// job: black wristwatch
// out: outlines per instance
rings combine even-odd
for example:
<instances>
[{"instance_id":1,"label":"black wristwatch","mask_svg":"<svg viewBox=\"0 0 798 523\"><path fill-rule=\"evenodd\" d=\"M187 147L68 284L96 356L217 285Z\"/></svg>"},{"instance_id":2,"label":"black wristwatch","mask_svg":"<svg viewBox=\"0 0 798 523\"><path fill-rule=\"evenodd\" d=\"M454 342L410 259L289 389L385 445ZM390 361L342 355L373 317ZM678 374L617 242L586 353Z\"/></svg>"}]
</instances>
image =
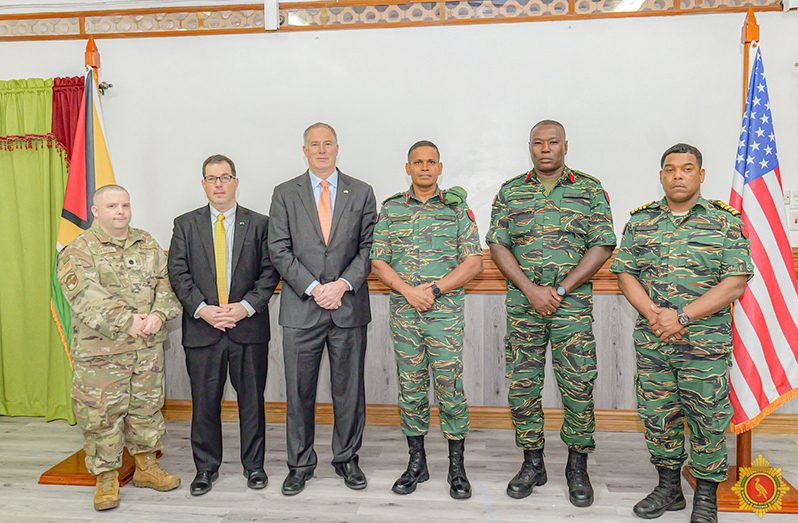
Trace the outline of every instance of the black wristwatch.
<instances>
[{"instance_id":1,"label":"black wristwatch","mask_svg":"<svg viewBox=\"0 0 798 523\"><path fill-rule=\"evenodd\" d=\"M559 285L556 290L556 292L559 296L564 298L567 294L568 294L566 289L561 285Z\"/></svg>"},{"instance_id":2,"label":"black wristwatch","mask_svg":"<svg viewBox=\"0 0 798 523\"><path fill-rule=\"evenodd\" d=\"M680 325L684 326L688 326L691 320L690 319L683 311L681 307L677 309L677 315Z\"/></svg>"},{"instance_id":3,"label":"black wristwatch","mask_svg":"<svg viewBox=\"0 0 798 523\"><path fill-rule=\"evenodd\" d=\"M431 288L432 293L434 297L436 300L440 297L442 293L440 289L437 285L436 283L432 283Z\"/></svg>"}]
</instances>

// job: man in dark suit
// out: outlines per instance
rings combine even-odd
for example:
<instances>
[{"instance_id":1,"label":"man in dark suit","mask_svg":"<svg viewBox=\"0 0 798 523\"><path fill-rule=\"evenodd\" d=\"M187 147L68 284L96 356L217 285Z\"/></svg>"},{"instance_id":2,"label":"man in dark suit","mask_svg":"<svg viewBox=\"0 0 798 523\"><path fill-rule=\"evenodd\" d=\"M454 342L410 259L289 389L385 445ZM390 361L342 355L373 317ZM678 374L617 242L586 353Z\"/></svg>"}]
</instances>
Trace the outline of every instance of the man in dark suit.
<instances>
[{"instance_id":1,"label":"man in dark suit","mask_svg":"<svg viewBox=\"0 0 798 523\"><path fill-rule=\"evenodd\" d=\"M270 261L268 247L268 217L236 204L236 192L239 184L233 161L222 155L214 155L204 161L202 185L210 203L175 219L168 263L169 278L175 293L183 306L182 338L191 385L192 407L191 443L197 474L190 487L191 495L202 495L211 490L213 481L217 479L222 456L221 403L228 367L231 381L237 393L240 423L241 459L249 488L263 489L269 480L263 468L265 447L264 389L266 380L270 334L268 304L280 277Z\"/></svg>"},{"instance_id":2,"label":"man in dark suit","mask_svg":"<svg viewBox=\"0 0 798 523\"><path fill-rule=\"evenodd\" d=\"M365 401L363 375L367 325L371 320L367 279L370 269L369 255L376 216L375 197L370 186L339 171L336 167L338 148L336 133L329 124L315 123L305 131L303 150L310 168L305 173L276 187L272 199L269 229L269 248L272 261L283 278L279 322L283 329L283 344L286 380L287 411L286 430L289 473L282 486L283 495L294 495L300 493L316 467L317 457L313 447L315 426L314 411L319 368L324 346L328 350L335 421L332 443L334 469L348 487L357 490L365 488L367 481L357 461L365 420Z\"/></svg>"}]
</instances>

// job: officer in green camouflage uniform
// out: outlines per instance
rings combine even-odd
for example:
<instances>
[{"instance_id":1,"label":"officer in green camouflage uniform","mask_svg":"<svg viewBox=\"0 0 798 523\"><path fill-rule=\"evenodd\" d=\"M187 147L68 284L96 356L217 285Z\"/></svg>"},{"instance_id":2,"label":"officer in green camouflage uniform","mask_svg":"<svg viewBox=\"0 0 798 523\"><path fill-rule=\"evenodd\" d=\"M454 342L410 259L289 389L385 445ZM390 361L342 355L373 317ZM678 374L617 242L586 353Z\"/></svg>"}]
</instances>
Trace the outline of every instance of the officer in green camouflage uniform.
<instances>
[{"instance_id":1,"label":"officer in green camouflage uniform","mask_svg":"<svg viewBox=\"0 0 798 523\"><path fill-rule=\"evenodd\" d=\"M58 279L72 312L72 330L71 345L74 374L72 394L73 409L79 426L83 431L87 470L97 477L95 509L104 510L119 506L117 469L121 466L123 448L126 444L136 463L133 485L170 491L180 485L180 478L161 469L156 454L166 427L162 416L164 367L163 344L167 337L164 322L179 315L180 306L172 291L167 277L166 256L152 236L145 231L129 227L130 209L128 192L119 186L110 185L96 191L92 208L94 219L92 226L68 245L59 255L57 270Z\"/></svg>"},{"instance_id":2,"label":"officer in green camouflage uniform","mask_svg":"<svg viewBox=\"0 0 798 523\"><path fill-rule=\"evenodd\" d=\"M442 192L436 184L442 168L437 147L432 142L420 141L410 148L406 169L412 180L410 189L385 199L375 230L371 256L375 273L390 289L391 327L399 380L399 402L403 431L408 440L410 459L407 469L393 486L393 492L407 495L416 489L416 484L429 479L423 442L429 427L430 410L428 396L430 366L440 413L441 430L449 442L450 466L449 473L450 495L456 499L468 498L472 494L463 463L464 438L469 429L469 416L463 386L463 373L464 285L482 270L482 254L473 214L467 206L465 190L458 186Z\"/></svg>"},{"instance_id":3,"label":"officer in green camouflage uniform","mask_svg":"<svg viewBox=\"0 0 798 523\"><path fill-rule=\"evenodd\" d=\"M543 386L546 345L551 341L553 367L563 402L564 420L560 435L569 449L566 475L571 503L582 508L593 503L593 492L587 471L587 453L594 451L594 419L593 386L596 376L596 347L592 329L592 289L590 278L609 257L616 242L608 196L597 179L564 166L567 143L563 126L556 121L544 120L533 127L530 133L530 148L534 169L504 183L493 203L491 225L487 238L493 259L508 281L507 298L506 372L510 381L509 400L517 443L524 451L524 462L520 471L508 484L507 495L519 499L528 496L536 485L543 485L547 480L543 456L544 443L541 393Z\"/></svg>"},{"instance_id":4,"label":"officer in green camouflage uniform","mask_svg":"<svg viewBox=\"0 0 798 523\"><path fill-rule=\"evenodd\" d=\"M685 460L683 419L690 429L691 460L690 469L698 481L691 521L702 523L716 521L716 487L727 475L727 453L725 437L732 415L727 374L732 349L730 303L740 296L753 269L749 253L749 243L743 232L738 212L723 202L706 200L700 196L700 185L704 178L701 154L693 145L677 144L666 151L662 158L660 175L665 197L634 210L625 228L620 249L610 269L618 274L621 291L639 312L633 337L637 356L637 393L639 414L646 428L646 439L652 462L658 470L659 483L652 493L634 507L635 514L646 519L658 517L667 510L680 510L686 505L681 488L679 470Z\"/></svg>"}]
</instances>

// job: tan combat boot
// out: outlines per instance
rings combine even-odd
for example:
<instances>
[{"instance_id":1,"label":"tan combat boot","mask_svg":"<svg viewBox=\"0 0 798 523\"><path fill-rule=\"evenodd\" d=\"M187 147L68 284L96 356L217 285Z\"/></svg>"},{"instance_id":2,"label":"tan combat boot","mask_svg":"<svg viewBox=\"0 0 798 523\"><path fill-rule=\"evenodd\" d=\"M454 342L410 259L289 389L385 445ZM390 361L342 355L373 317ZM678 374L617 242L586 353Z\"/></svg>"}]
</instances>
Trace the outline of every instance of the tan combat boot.
<instances>
[{"instance_id":1,"label":"tan combat boot","mask_svg":"<svg viewBox=\"0 0 798 523\"><path fill-rule=\"evenodd\" d=\"M102 511L112 509L119 506L119 489L118 474L117 470L103 472L96 476L96 488L94 498L94 508L98 511Z\"/></svg>"},{"instance_id":2,"label":"tan combat boot","mask_svg":"<svg viewBox=\"0 0 798 523\"><path fill-rule=\"evenodd\" d=\"M181 483L180 477L170 474L161 467L155 453L134 454L135 468L135 472L133 478L133 486L138 487L151 488L158 491L169 491L178 487Z\"/></svg>"}]
</instances>

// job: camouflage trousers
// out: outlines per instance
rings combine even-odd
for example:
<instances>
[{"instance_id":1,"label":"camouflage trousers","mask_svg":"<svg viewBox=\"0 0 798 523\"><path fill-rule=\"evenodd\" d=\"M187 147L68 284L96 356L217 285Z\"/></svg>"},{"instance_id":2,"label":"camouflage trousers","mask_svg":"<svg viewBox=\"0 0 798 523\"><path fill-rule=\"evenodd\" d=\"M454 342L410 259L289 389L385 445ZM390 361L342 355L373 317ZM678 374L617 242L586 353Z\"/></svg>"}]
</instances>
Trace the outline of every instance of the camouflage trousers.
<instances>
[{"instance_id":1,"label":"camouflage trousers","mask_svg":"<svg viewBox=\"0 0 798 523\"><path fill-rule=\"evenodd\" d=\"M122 455L125 444L132 455L160 450L160 439L166 430L161 411L163 405L164 361L162 343L153 347L119 354L77 358L73 359L74 374L72 392L72 405L79 427L83 430L87 470L94 475L119 468L122 463Z\"/></svg>"},{"instance_id":2,"label":"camouflage trousers","mask_svg":"<svg viewBox=\"0 0 798 523\"><path fill-rule=\"evenodd\" d=\"M593 435L595 428L593 389L597 374L596 363L596 345L592 330L592 318L588 311L578 314L568 314L561 308L554 316L546 318L527 308L517 307L507 307L507 334L505 341L507 375L511 382L508 395L517 446L529 450L544 449L542 394L547 343L551 342L551 349L553 368L563 403L564 419L560 434L561 439L570 448L580 452L592 452L595 447Z\"/></svg>"},{"instance_id":3,"label":"camouflage trousers","mask_svg":"<svg viewBox=\"0 0 798 523\"><path fill-rule=\"evenodd\" d=\"M637 392L638 410L646 431L645 436L652 463L657 467L680 468L686 459L684 428L685 419L690 432L691 461L690 468L693 475L698 478L720 482L726 479L728 466L726 440L726 433L733 413L729 399L728 370L728 355L721 355L697 357L683 352L684 346L642 340L636 337L635 344L637 359Z\"/></svg>"},{"instance_id":4,"label":"camouflage trousers","mask_svg":"<svg viewBox=\"0 0 798 523\"><path fill-rule=\"evenodd\" d=\"M432 369L432 379L439 410L441 430L446 438L452 440L463 439L470 429L470 419L463 384L463 367L462 358L464 319L462 311L418 314L414 310L411 314L401 314L392 316L390 321L399 381L399 403L403 433L408 436L425 435L429 430L430 408L428 394L430 378L428 368Z\"/></svg>"}]
</instances>

